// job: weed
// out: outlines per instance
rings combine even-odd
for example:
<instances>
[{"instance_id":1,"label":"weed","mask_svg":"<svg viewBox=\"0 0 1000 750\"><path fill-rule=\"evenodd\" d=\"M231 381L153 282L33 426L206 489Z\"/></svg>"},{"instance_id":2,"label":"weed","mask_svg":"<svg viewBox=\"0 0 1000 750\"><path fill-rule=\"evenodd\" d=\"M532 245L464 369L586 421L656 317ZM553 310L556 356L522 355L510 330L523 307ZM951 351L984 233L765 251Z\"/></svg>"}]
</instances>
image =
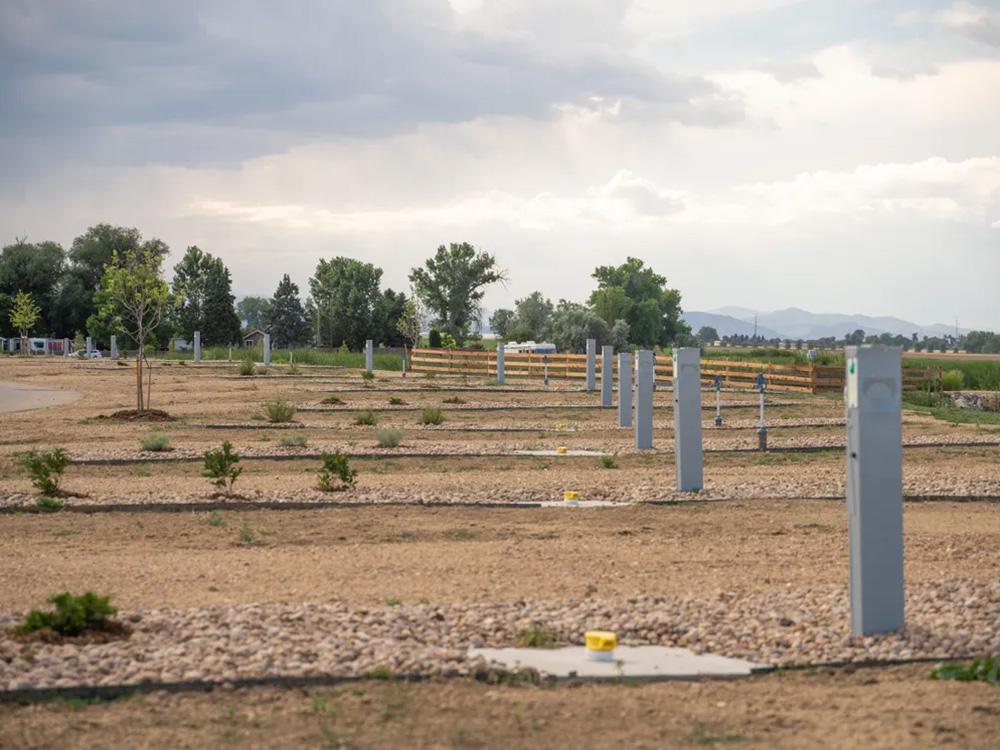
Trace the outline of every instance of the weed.
<instances>
[{"instance_id":1,"label":"weed","mask_svg":"<svg viewBox=\"0 0 1000 750\"><path fill-rule=\"evenodd\" d=\"M356 482L357 471L350 468L349 461L346 455L337 450L332 454L324 452L321 457L322 468L318 476L318 485L319 489L326 492L347 490L353 487Z\"/></svg>"},{"instance_id":2,"label":"weed","mask_svg":"<svg viewBox=\"0 0 1000 750\"><path fill-rule=\"evenodd\" d=\"M455 396L442 400L442 403L449 404L463 404L468 403L464 400L457 396Z\"/></svg>"},{"instance_id":3,"label":"weed","mask_svg":"<svg viewBox=\"0 0 1000 750\"><path fill-rule=\"evenodd\" d=\"M360 412L355 419L355 425L359 425L373 426L377 424L377 416L371 409Z\"/></svg>"},{"instance_id":4,"label":"weed","mask_svg":"<svg viewBox=\"0 0 1000 750\"><path fill-rule=\"evenodd\" d=\"M25 634L44 629L50 629L63 636L76 636L86 630L95 630L104 629L108 624L108 619L116 614L118 610L109 604L109 597L101 597L89 591L80 596L75 596L66 591L48 598L48 602L55 606L55 611L31 610L16 631Z\"/></svg>"},{"instance_id":5,"label":"weed","mask_svg":"<svg viewBox=\"0 0 1000 750\"><path fill-rule=\"evenodd\" d=\"M246 521L243 521L240 526L237 536L238 544L241 546L256 546L260 543L255 532L251 529Z\"/></svg>"},{"instance_id":6,"label":"weed","mask_svg":"<svg viewBox=\"0 0 1000 750\"><path fill-rule=\"evenodd\" d=\"M1000 656L987 656L974 659L970 662L966 663L940 664L930 673L930 678L961 681L983 681L994 686L1000 686Z\"/></svg>"},{"instance_id":7,"label":"weed","mask_svg":"<svg viewBox=\"0 0 1000 750\"><path fill-rule=\"evenodd\" d=\"M213 484L223 490L227 495L232 493L233 485L243 470L239 465L240 455L232 450L232 445L229 441L225 441L220 448L213 451L209 451L204 454L204 467L202 473L204 477L211 479Z\"/></svg>"},{"instance_id":8,"label":"weed","mask_svg":"<svg viewBox=\"0 0 1000 750\"><path fill-rule=\"evenodd\" d=\"M430 599L425 596L423 596L418 599L418 603L422 605L429 605L430 603Z\"/></svg>"},{"instance_id":9,"label":"weed","mask_svg":"<svg viewBox=\"0 0 1000 750\"><path fill-rule=\"evenodd\" d=\"M347 403L340 398L336 396L329 396L321 400L321 404L332 405L344 405Z\"/></svg>"},{"instance_id":10,"label":"weed","mask_svg":"<svg viewBox=\"0 0 1000 750\"><path fill-rule=\"evenodd\" d=\"M521 630L518 634L516 640L516 646L526 648L554 648L556 644L557 638L555 632L550 628L539 623L535 623L527 628Z\"/></svg>"},{"instance_id":11,"label":"weed","mask_svg":"<svg viewBox=\"0 0 1000 750\"><path fill-rule=\"evenodd\" d=\"M207 524L212 527L221 527L225 526L225 522L222 516L216 511L212 511L207 521Z\"/></svg>"},{"instance_id":12,"label":"weed","mask_svg":"<svg viewBox=\"0 0 1000 750\"><path fill-rule=\"evenodd\" d=\"M374 668L368 672L366 676L372 679L391 679L395 676L390 667L382 665Z\"/></svg>"},{"instance_id":13,"label":"weed","mask_svg":"<svg viewBox=\"0 0 1000 750\"><path fill-rule=\"evenodd\" d=\"M274 423L286 423L291 422L296 412L295 406L281 399L273 401L265 402L263 405L264 412L269 422Z\"/></svg>"},{"instance_id":14,"label":"weed","mask_svg":"<svg viewBox=\"0 0 1000 750\"><path fill-rule=\"evenodd\" d=\"M120 360L116 360L116 365L122 367L128 367L128 363Z\"/></svg>"},{"instance_id":15,"label":"weed","mask_svg":"<svg viewBox=\"0 0 1000 750\"><path fill-rule=\"evenodd\" d=\"M166 452L172 450L169 439L164 433L157 431L153 431L148 434L140 438L139 442L143 451L156 452Z\"/></svg>"},{"instance_id":16,"label":"weed","mask_svg":"<svg viewBox=\"0 0 1000 750\"><path fill-rule=\"evenodd\" d=\"M312 713L328 713L330 710L329 699L325 696L317 695L313 697L312 704Z\"/></svg>"},{"instance_id":17,"label":"weed","mask_svg":"<svg viewBox=\"0 0 1000 750\"><path fill-rule=\"evenodd\" d=\"M253 376L256 371L256 366L252 359L247 358L240 362L238 370L240 376L246 377Z\"/></svg>"},{"instance_id":18,"label":"weed","mask_svg":"<svg viewBox=\"0 0 1000 750\"><path fill-rule=\"evenodd\" d=\"M718 735L708 734L701 731L697 731L688 736L687 740L690 744L704 746L742 743L748 741L748 737L738 734L728 734Z\"/></svg>"},{"instance_id":19,"label":"weed","mask_svg":"<svg viewBox=\"0 0 1000 750\"><path fill-rule=\"evenodd\" d=\"M423 409L420 422L424 425L439 425L443 423L444 417L440 409L432 408Z\"/></svg>"},{"instance_id":20,"label":"weed","mask_svg":"<svg viewBox=\"0 0 1000 750\"><path fill-rule=\"evenodd\" d=\"M958 369L951 369L942 373L940 379L940 386L943 391L957 391L963 388L965 379L963 371Z\"/></svg>"},{"instance_id":21,"label":"weed","mask_svg":"<svg viewBox=\"0 0 1000 750\"><path fill-rule=\"evenodd\" d=\"M610 455L602 455L599 460L600 466L605 469L617 469L618 467L614 457Z\"/></svg>"},{"instance_id":22,"label":"weed","mask_svg":"<svg viewBox=\"0 0 1000 750\"><path fill-rule=\"evenodd\" d=\"M376 431L376 438L380 447L387 448L395 448L401 443L403 436L403 431L397 428L385 428Z\"/></svg>"},{"instance_id":23,"label":"weed","mask_svg":"<svg viewBox=\"0 0 1000 750\"><path fill-rule=\"evenodd\" d=\"M140 465L135 468L133 472L134 476L141 477L149 477L152 475L152 471L148 466Z\"/></svg>"},{"instance_id":24,"label":"weed","mask_svg":"<svg viewBox=\"0 0 1000 750\"><path fill-rule=\"evenodd\" d=\"M53 512L61 510L64 506L64 501L59 499L44 495L42 495L36 498L36 506L44 512Z\"/></svg>"},{"instance_id":25,"label":"weed","mask_svg":"<svg viewBox=\"0 0 1000 750\"><path fill-rule=\"evenodd\" d=\"M298 375L302 373L296 364L291 364L288 368L287 373L290 375Z\"/></svg>"},{"instance_id":26,"label":"weed","mask_svg":"<svg viewBox=\"0 0 1000 750\"><path fill-rule=\"evenodd\" d=\"M391 597L385 600L386 605L391 607L400 606L402 605L402 601L399 598Z\"/></svg>"},{"instance_id":27,"label":"weed","mask_svg":"<svg viewBox=\"0 0 1000 750\"><path fill-rule=\"evenodd\" d=\"M296 434L286 435L281 437L278 444L282 447L291 448L299 448L306 447L308 440L305 434Z\"/></svg>"},{"instance_id":28,"label":"weed","mask_svg":"<svg viewBox=\"0 0 1000 750\"><path fill-rule=\"evenodd\" d=\"M59 483L63 472L71 461L63 448L57 448L46 452L33 449L18 455L19 464L31 475L31 484L44 495L54 496L59 493Z\"/></svg>"},{"instance_id":29,"label":"weed","mask_svg":"<svg viewBox=\"0 0 1000 750\"><path fill-rule=\"evenodd\" d=\"M401 406L402 405L406 405L406 402L402 398L393 396L388 399L388 403L391 405Z\"/></svg>"}]
</instances>

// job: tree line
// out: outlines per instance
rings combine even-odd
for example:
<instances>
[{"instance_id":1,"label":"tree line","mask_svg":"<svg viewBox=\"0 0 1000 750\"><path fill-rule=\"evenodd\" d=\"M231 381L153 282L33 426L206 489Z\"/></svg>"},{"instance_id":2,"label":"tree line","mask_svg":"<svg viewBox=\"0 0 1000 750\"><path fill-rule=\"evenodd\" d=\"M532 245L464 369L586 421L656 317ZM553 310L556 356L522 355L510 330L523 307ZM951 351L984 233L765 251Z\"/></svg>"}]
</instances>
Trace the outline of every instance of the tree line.
<instances>
[{"instance_id":1,"label":"tree line","mask_svg":"<svg viewBox=\"0 0 1000 750\"><path fill-rule=\"evenodd\" d=\"M930 352L964 351L971 353L1000 353L1000 335L987 331L973 331L957 336L924 336L914 333L909 337L891 333L869 334L860 329L845 333L843 337L830 336L811 339L794 339L768 338L743 334L720 336L714 327L702 326L697 333L697 340L704 345L711 345L718 342L725 346L766 346L802 349L831 349L851 345L878 344L902 347L903 351Z\"/></svg>"}]
</instances>

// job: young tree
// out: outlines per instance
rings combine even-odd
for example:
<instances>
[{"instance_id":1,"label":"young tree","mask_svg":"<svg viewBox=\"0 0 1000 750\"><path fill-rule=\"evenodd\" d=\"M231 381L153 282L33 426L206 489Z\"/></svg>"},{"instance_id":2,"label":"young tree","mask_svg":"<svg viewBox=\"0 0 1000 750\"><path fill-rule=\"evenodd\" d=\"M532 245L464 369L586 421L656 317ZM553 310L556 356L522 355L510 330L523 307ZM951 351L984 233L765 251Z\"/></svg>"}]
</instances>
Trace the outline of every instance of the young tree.
<instances>
[{"instance_id":1,"label":"young tree","mask_svg":"<svg viewBox=\"0 0 1000 750\"><path fill-rule=\"evenodd\" d=\"M299 287L291 281L289 275L285 274L279 283L273 297L267 304L267 312L264 320L272 337L272 345L292 348L308 342L311 333L308 321L299 296Z\"/></svg>"},{"instance_id":2,"label":"young tree","mask_svg":"<svg viewBox=\"0 0 1000 750\"><path fill-rule=\"evenodd\" d=\"M40 316L40 309L28 292L21 291L16 294L10 314L10 322L17 331L21 340L21 354L28 354L28 348L27 343L28 335L37 322Z\"/></svg>"},{"instance_id":3,"label":"young tree","mask_svg":"<svg viewBox=\"0 0 1000 750\"><path fill-rule=\"evenodd\" d=\"M418 346L420 342L421 328L423 313L418 299L415 295L405 299L402 313L396 321L396 329L402 338L404 349L404 362L407 361L407 346L412 348Z\"/></svg>"},{"instance_id":4,"label":"young tree","mask_svg":"<svg viewBox=\"0 0 1000 750\"><path fill-rule=\"evenodd\" d=\"M321 259L314 275L309 282L318 334L318 344L337 347L343 344L356 351L362 349L367 338L374 338L375 329L374 311L379 298L379 286L382 270L372 264L345 257L335 257L328 261Z\"/></svg>"},{"instance_id":5,"label":"young tree","mask_svg":"<svg viewBox=\"0 0 1000 750\"><path fill-rule=\"evenodd\" d=\"M458 344L462 343L468 332L470 322L480 314L485 287L493 282L506 282L506 274L496 266L495 257L485 252L479 252L469 243L452 243L447 247L443 245L438 247L435 256L427 260L422 268L413 268L409 277L416 293L427 306L437 317L437 321L444 332L451 334Z\"/></svg>"},{"instance_id":6,"label":"young tree","mask_svg":"<svg viewBox=\"0 0 1000 750\"><path fill-rule=\"evenodd\" d=\"M267 326L267 318L270 305L270 301L266 298L258 296L245 296L236 304L236 312L243 323L250 329L261 329Z\"/></svg>"},{"instance_id":7,"label":"young tree","mask_svg":"<svg viewBox=\"0 0 1000 750\"><path fill-rule=\"evenodd\" d=\"M142 414L150 405L151 381L152 371L146 359L145 348L154 331L170 312L172 301L169 288L161 273L162 256L150 249L139 250L130 249L122 256L114 253L101 281L101 286L95 298L98 303L98 310L96 314L119 330L123 330L136 345L136 397L137 411ZM143 367L145 363L149 372L146 385L143 385Z\"/></svg>"}]
</instances>

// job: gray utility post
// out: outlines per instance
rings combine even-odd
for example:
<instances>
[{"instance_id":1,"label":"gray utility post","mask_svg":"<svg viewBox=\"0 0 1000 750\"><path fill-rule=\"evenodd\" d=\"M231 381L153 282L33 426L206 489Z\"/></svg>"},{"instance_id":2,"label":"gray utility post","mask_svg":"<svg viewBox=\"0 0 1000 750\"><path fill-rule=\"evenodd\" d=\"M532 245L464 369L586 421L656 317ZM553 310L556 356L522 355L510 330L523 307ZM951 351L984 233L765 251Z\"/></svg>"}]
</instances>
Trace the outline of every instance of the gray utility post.
<instances>
[{"instance_id":1,"label":"gray utility post","mask_svg":"<svg viewBox=\"0 0 1000 750\"><path fill-rule=\"evenodd\" d=\"M194 362L201 362L201 333L197 329L194 333L194 341L193 345L194 357Z\"/></svg>"},{"instance_id":2,"label":"gray utility post","mask_svg":"<svg viewBox=\"0 0 1000 750\"><path fill-rule=\"evenodd\" d=\"M678 491L687 492L700 491L703 485L701 407L700 352L699 348L674 348L673 353L673 394L676 470Z\"/></svg>"},{"instance_id":3,"label":"gray utility post","mask_svg":"<svg viewBox=\"0 0 1000 750\"><path fill-rule=\"evenodd\" d=\"M653 352L649 350L640 350L637 354L636 383L636 402L634 432L635 436L635 448L640 449L648 449L653 447L652 429L653 419L653 401L654 365Z\"/></svg>"},{"instance_id":4,"label":"gray utility post","mask_svg":"<svg viewBox=\"0 0 1000 750\"><path fill-rule=\"evenodd\" d=\"M268 369L271 365L271 336L269 333L265 333L263 339L263 366Z\"/></svg>"},{"instance_id":5,"label":"gray utility post","mask_svg":"<svg viewBox=\"0 0 1000 750\"><path fill-rule=\"evenodd\" d=\"M93 341L91 336L87 336L85 340L86 350L87 355L89 356L93 350Z\"/></svg>"},{"instance_id":6,"label":"gray utility post","mask_svg":"<svg viewBox=\"0 0 1000 750\"><path fill-rule=\"evenodd\" d=\"M496 378L498 383L502 385L505 381L505 350L503 341L499 341L497 344L496 357Z\"/></svg>"},{"instance_id":7,"label":"gray utility post","mask_svg":"<svg viewBox=\"0 0 1000 750\"><path fill-rule=\"evenodd\" d=\"M596 339L586 339L586 391L593 392L596 387L595 371L596 367Z\"/></svg>"},{"instance_id":8,"label":"gray utility post","mask_svg":"<svg viewBox=\"0 0 1000 750\"><path fill-rule=\"evenodd\" d=\"M603 345L601 352L602 369L601 372L601 403L602 407L609 408L613 406L613 346L607 345Z\"/></svg>"},{"instance_id":9,"label":"gray utility post","mask_svg":"<svg viewBox=\"0 0 1000 750\"><path fill-rule=\"evenodd\" d=\"M721 427L723 423L723 419L721 413L721 393L722 381L721 376L717 375L714 378L714 386L716 398L716 406L715 427Z\"/></svg>"},{"instance_id":10,"label":"gray utility post","mask_svg":"<svg viewBox=\"0 0 1000 750\"><path fill-rule=\"evenodd\" d=\"M762 372L757 375L755 387L759 392L759 428L757 432L758 436L758 449L762 451L767 451L767 431L765 419L765 402L766 380Z\"/></svg>"},{"instance_id":11,"label":"gray utility post","mask_svg":"<svg viewBox=\"0 0 1000 750\"><path fill-rule=\"evenodd\" d=\"M902 452L901 417L901 348L878 346L846 346L847 480L851 622L852 635L866 635L897 630L904 627Z\"/></svg>"},{"instance_id":12,"label":"gray utility post","mask_svg":"<svg viewBox=\"0 0 1000 750\"><path fill-rule=\"evenodd\" d=\"M548 364L548 354L543 354L543 364L544 368L543 373L543 383L546 387L549 385Z\"/></svg>"},{"instance_id":13,"label":"gray utility post","mask_svg":"<svg viewBox=\"0 0 1000 750\"><path fill-rule=\"evenodd\" d=\"M632 427L632 379L633 358L631 353L621 352L618 356L619 387L618 420L619 427Z\"/></svg>"},{"instance_id":14,"label":"gray utility post","mask_svg":"<svg viewBox=\"0 0 1000 750\"><path fill-rule=\"evenodd\" d=\"M70 338L63 338L63 356L70 356Z\"/></svg>"},{"instance_id":15,"label":"gray utility post","mask_svg":"<svg viewBox=\"0 0 1000 750\"><path fill-rule=\"evenodd\" d=\"M117 335L112 334L110 338L110 354L111 358L116 359L119 357L119 352L117 342Z\"/></svg>"},{"instance_id":16,"label":"gray utility post","mask_svg":"<svg viewBox=\"0 0 1000 750\"><path fill-rule=\"evenodd\" d=\"M373 349L373 340L369 339L365 343L365 368L366 372L371 373L373 370L373 360L374 356Z\"/></svg>"}]
</instances>

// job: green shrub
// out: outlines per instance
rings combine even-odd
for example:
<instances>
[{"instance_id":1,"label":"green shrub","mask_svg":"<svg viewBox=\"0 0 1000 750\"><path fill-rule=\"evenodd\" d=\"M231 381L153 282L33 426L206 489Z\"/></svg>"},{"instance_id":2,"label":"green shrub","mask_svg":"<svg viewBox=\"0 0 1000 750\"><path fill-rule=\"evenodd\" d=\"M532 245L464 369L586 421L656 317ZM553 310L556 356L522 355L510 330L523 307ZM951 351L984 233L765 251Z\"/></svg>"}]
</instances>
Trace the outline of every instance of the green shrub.
<instances>
[{"instance_id":1,"label":"green shrub","mask_svg":"<svg viewBox=\"0 0 1000 750\"><path fill-rule=\"evenodd\" d=\"M298 448L305 447L308 441L306 435L298 433L294 434L282 436L279 441L279 446L290 448L294 447Z\"/></svg>"},{"instance_id":2,"label":"green shrub","mask_svg":"<svg viewBox=\"0 0 1000 750\"><path fill-rule=\"evenodd\" d=\"M32 610L28 613L23 624L17 628L18 633L25 634L48 628L62 636L76 636L87 630L101 630L107 627L109 618L118 612L109 602L109 597L101 597L89 591L78 597L66 592L49 597L48 602L55 606L55 611Z\"/></svg>"},{"instance_id":3,"label":"green shrub","mask_svg":"<svg viewBox=\"0 0 1000 750\"><path fill-rule=\"evenodd\" d=\"M431 329L428 338L428 347L434 349L438 349L442 347L442 339L441 332L436 329Z\"/></svg>"},{"instance_id":4,"label":"green shrub","mask_svg":"<svg viewBox=\"0 0 1000 750\"><path fill-rule=\"evenodd\" d=\"M400 444L403 437L403 430L396 428L384 428L376 432L376 436L379 446L385 448L392 448L396 447Z\"/></svg>"},{"instance_id":5,"label":"green shrub","mask_svg":"<svg viewBox=\"0 0 1000 750\"><path fill-rule=\"evenodd\" d=\"M209 451L204 454L204 467L202 473L204 477L211 479L213 484L221 489L227 494L231 494L233 485L242 471L242 467L238 466L241 456L232 449L232 445L229 441L225 441L220 448L213 451Z\"/></svg>"},{"instance_id":6,"label":"green shrub","mask_svg":"<svg viewBox=\"0 0 1000 750\"><path fill-rule=\"evenodd\" d=\"M116 360L116 365L122 367L128 367L128 363L124 361L120 360Z\"/></svg>"},{"instance_id":7,"label":"green shrub","mask_svg":"<svg viewBox=\"0 0 1000 750\"><path fill-rule=\"evenodd\" d=\"M355 419L355 424L360 425L373 426L377 424L377 415L371 410L366 410L358 414Z\"/></svg>"},{"instance_id":8,"label":"green shrub","mask_svg":"<svg viewBox=\"0 0 1000 750\"><path fill-rule=\"evenodd\" d=\"M617 469L618 467L614 457L610 455L604 455L600 457L600 466L605 469Z\"/></svg>"},{"instance_id":9,"label":"green shrub","mask_svg":"<svg viewBox=\"0 0 1000 750\"><path fill-rule=\"evenodd\" d=\"M62 500L44 495L42 495L36 498L36 506L44 512L53 512L61 510L65 504Z\"/></svg>"},{"instance_id":10,"label":"green shrub","mask_svg":"<svg viewBox=\"0 0 1000 750\"><path fill-rule=\"evenodd\" d=\"M290 364L287 371L288 375L297 375L302 374L298 366L294 364Z\"/></svg>"},{"instance_id":11,"label":"green shrub","mask_svg":"<svg viewBox=\"0 0 1000 750\"><path fill-rule=\"evenodd\" d=\"M337 491L342 491L352 488L356 482L357 471L350 468L348 457L337 450L332 454L324 452L321 457L322 468L318 476L318 485L319 489L326 492Z\"/></svg>"},{"instance_id":12,"label":"green shrub","mask_svg":"<svg viewBox=\"0 0 1000 750\"><path fill-rule=\"evenodd\" d=\"M524 648L554 648L557 641L556 633L550 628L539 623L535 623L529 627L521 630L516 637L516 646Z\"/></svg>"},{"instance_id":13,"label":"green shrub","mask_svg":"<svg viewBox=\"0 0 1000 750\"><path fill-rule=\"evenodd\" d=\"M263 405L264 412L269 422L274 423L286 423L291 422L296 413L295 406L281 399L273 401L265 402Z\"/></svg>"},{"instance_id":14,"label":"green shrub","mask_svg":"<svg viewBox=\"0 0 1000 750\"><path fill-rule=\"evenodd\" d=\"M440 425L445 420L440 409L432 408L427 408L423 410L421 417L421 424L428 425Z\"/></svg>"},{"instance_id":15,"label":"green shrub","mask_svg":"<svg viewBox=\"0 0 1000 750\"><path fill-rule=\"evenodd\" d=\"M340 398L336 396L328 396L321 401L321 403L329 405L345 405L346 402Z\"/></svg>"},{"instance_id":16,"label":"green shrub","mask_svg":"<svg viewBox=\"0 0 1000 750\"><path fill-rule=\"evenodd\" d=\"M237 541L240 546L254 546L260 543L256 534L246 521L243 521L238 530Z\"/></svg>"},{"instance_id":17,"label":"green shrub","mask_svg":"<svg viewBox=\"0 0 1000 750\"><path fill-rule=\"evenodd\" d=\"M172 450L169 439L163 432L153 431L146 435L140 438L140 443L142 450L152 452L164 452Z\"/></svg>"},{"instance_id":18,"label":"green shrub","mask_svg":"<svg viewBox=\"0 0 1000 750\"><path fill-rule=\"evenodd\" d=\"M254 375L256 371L256 367L254 361L248 358L240 362L238 371L240 376L248 377Z\"/></svg>"},{"instance_id":19,"label":"green shrub","mask_svg":"<svg viewBox=\"0 0 1000 750\"><path fill-rule=\"evenodd\" d=\"M362 379L367 382L374 381L375 377L374 373L370 371L364 370L361 374Z\"/></svg>"},{"instance_id":20,"label":"green shrub","mask_svg":"<svg viewBox=\"0 0 1000 750\"><path fill-rule=\"evenodd\" d=\"M945 391L957 391L962 389L964 385L964 374L961 370L953 369L942 373L940 380L941 389Z\"/></svg>"},{"instance_id":21,"label":"green shrub","mask_svg":"<svg viewBox=\"0 0 1000 750\"><path fill-rule=\"evenodd\" d=\"M988 656L977 658L968 663L939 664L929 675L934 679L942 679L962 681L983 681L994 686L1000 686L1000 656Z\"/></svg>"},{"instance_id":22,"label":"green shrub","mask_svg":"<svg viewBox=\"0 0 1000 750\"><path fill-rule=\"evenodd\" d=\"M467 403L466 401L457 396L454 396L449 398L443 399L443 403L448 404L463 404Z\"/></svg>"},{"instance_id":23,"label":"green shrub","mask_svg":"<svg viewBox=\"0 0 1000 750\"><path fill-rule=\"evenodd\" d=\"M406 402L402 398L398 397L390 397L387 402L391 405L406 405Z\"/></svg>"},{"instance_id":24,"label":"green shrub","mask_svg":"<svg viewBox=\"0 0 1000 750\"><path fill-rule=\"evenodd\" d=\"M44 495L54 496L59 493L59 483L63 472L71 461L63 448L56 448L50 451L40 451L33 449L18 455L19 464L31 475L31 484Z\"/></svg>"}]
</instances>

